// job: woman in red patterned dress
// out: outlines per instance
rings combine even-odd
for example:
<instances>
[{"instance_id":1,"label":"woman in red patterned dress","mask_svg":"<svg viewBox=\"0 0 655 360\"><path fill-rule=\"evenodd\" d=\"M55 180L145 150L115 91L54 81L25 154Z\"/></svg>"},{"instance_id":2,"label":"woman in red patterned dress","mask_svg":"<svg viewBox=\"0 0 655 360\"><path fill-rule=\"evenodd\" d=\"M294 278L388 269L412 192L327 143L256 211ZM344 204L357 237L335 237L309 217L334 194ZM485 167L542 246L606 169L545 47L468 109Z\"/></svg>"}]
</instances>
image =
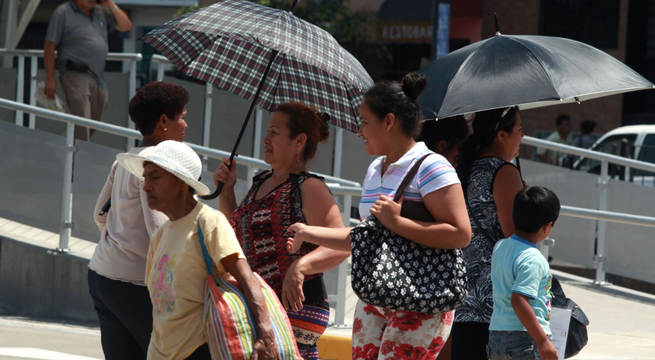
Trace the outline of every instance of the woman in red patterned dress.
<instances>
[{"instance_id":1,"label":"woman in red patterned dress","mask_svg":"<svg viewBox=\"0 0 655 360\"><path fill-rule=\"evenodd\" d=\"M236 178L236 166L228 167L226 158L214 174L214 183L223 182L224 187L219 199L219 210L228 216L250 265L276 292L287 310L298 346L304 359L318 359L316 341L325 330L329 319L329 307L322 273L335 267L348 257L349 253L306 244L297 253L291 254L286 250L287 228L296 222L327 227L343 227L341 215L333 197L321 177L309 173L307 163L314 158L318 142L325 143L329 137L328 118L303 104L294 103L280 105L268 124L268 132L263 141L265 153L264 160L273 168L254 177L252 187L238 207L234 189Z\"/></svg>"}]
</instances>

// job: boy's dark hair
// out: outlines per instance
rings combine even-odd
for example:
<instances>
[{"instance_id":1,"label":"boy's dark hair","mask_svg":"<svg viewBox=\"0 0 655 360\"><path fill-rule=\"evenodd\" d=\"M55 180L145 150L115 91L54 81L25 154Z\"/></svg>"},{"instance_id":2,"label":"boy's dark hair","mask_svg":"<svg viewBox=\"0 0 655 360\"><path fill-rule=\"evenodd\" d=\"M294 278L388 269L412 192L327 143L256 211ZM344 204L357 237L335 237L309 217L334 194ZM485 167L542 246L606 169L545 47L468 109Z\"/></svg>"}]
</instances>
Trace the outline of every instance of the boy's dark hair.
<instances>
[{"instance_id":1,"label":"boy's dark hair","mask_svg":"<svg viewBox=\"0 0 655 360\"><path fill-rule=\"evenodd\" d=\"M536 233L545 225L552 222L553 223L557 220L560 210L560 202L555 193L546 188L537 186L523 188L516 196L513 205L513 221L516 230L527 233Z\"/></svg>"},{"instance_id":2,"label":"boy's dark hair","mask_svg":"<svg viewBox=\"0 0 655 360\"><path fill-rule=\"evenodd\" d=\"M556 119L556 124L557 126L561 125L564 121L570 121L570 119L569 115L565 114L560 114Z\"/></svg>"}]
</instances>

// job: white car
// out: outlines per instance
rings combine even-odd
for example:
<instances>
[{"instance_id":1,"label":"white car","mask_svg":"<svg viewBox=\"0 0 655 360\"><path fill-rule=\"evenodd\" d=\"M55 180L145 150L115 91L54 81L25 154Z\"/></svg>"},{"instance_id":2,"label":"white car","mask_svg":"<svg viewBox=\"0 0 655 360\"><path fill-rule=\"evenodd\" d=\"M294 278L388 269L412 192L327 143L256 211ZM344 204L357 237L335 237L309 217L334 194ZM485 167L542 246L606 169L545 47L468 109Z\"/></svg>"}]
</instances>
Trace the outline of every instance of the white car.
<instances>
[{"instance_id":1,"label":"white car","mask_svg":"<svg viewBox=\"0 0 655 360\"><path fill-rule=\"evenodd\" d=\"M597 140L589 150L599 151L651 163L655 163L655 125L633 125L617 128L607 133ZM632 182L650 186L654 186L655 173L648 172L640 170L627 168L609 163L609 173L612 178L622 180L627 180ZM576 161L573 167L574 169L596 174L600 174L601 161L590 159L582 157Z\"/></svg>"}]
</instances>

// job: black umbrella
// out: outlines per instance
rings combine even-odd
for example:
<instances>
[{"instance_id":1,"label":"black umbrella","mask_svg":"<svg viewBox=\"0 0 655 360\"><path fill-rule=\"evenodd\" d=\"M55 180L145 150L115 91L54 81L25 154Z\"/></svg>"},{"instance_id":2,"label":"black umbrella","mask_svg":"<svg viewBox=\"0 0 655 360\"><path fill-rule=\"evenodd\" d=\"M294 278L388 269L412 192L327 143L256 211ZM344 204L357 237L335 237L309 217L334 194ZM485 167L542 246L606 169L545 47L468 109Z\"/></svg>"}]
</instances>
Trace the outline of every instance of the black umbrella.
<instances>
[{"instance_id":1,"label":"black umbrella","mask_svg":"<svg viewBox=\"0 0 655 360\"><path fill-rule=\"evenodd\" d=\"M428 78L428 88L419 100L425 119L439 119L463 114L513 106L526 109L576 102L627 92L655 88L652 83L610 55L584 43L564 38L541 36L509 36L498 33L493 37L470 45L439 58L419 71Z\"/></svg>"}]
</instances>

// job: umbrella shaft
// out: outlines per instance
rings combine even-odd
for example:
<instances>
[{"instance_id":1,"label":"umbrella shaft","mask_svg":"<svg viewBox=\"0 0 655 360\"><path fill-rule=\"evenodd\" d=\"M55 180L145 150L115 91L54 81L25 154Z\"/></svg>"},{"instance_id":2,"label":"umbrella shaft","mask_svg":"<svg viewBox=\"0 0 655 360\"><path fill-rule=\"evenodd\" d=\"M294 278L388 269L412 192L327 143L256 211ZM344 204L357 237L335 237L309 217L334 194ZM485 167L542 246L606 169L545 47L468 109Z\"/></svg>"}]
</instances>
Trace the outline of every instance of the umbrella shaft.
<instances>
[{"instance_id":1,"label":"umbrella shaft","mask_svg":"<svg viewBox=\"0 0 655 360\"><path fill-rule=\"evenodd\" d=\"M243 135L251 117L255 104L259 97L268 74L271 66L278 52L277 50L273 50L270 56L269 61L263 74L255 94L252 100L247 114L235 144L232 151L230 158L230 166L234 158Z\"/></svg>"},{"instance_id":2,"label":"umbrella shaft","mask_svg":"<svg viewBox=\"0 0 655 360\"><path fill-rule=\"evenodd\" d=\"M270 55L269 60L261 79L259 83L255 94L251 102L248 112L244 121L241 129L234 146L229 159L229 166L231 167L234 158L239 146L241 140L249 121L253 111L269 72L273 62L278 54L278 50L272 50ZM213 199L219 196L222 190L224 184L222 182L218 184L217 190L212 194L205 196L201 196L202 199L209 200Z\"/></svg>"}]
</instances>

